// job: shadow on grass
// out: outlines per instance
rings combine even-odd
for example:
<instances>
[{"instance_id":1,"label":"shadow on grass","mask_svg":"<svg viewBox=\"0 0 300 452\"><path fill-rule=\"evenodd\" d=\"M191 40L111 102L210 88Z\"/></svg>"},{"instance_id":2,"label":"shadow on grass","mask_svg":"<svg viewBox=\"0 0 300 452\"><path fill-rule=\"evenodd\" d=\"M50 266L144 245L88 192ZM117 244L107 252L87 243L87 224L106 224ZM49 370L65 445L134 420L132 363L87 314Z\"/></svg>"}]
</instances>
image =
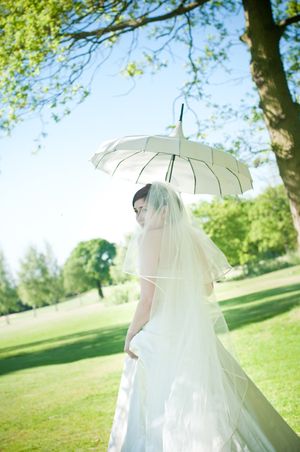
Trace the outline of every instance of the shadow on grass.
<instances>
[{"instance_id":1,"label":"shadow on grass","mask_svg":"<svg viewBox=\"0 0 300 452\"><path fill-rule=\"evenodd\" d=\"M1 352L10 351L14 348L19 355L0 359L0 375L20 370L41 366L68 363L100 356L105 356L123 352L124 343L128 325L123 324L112 328L101 328L49 339L50 340L39 341L19 347L3 348ZM46 348L50 345L51 348L47 348L42 350L18 353L22 348L26 348L44 344ZM61 341L68 341L69 343L58 344ZM51 347L51 343L58 345Z\"/></svg>"},{"instance_id":2,"label":"shadow on grass","mask_svg":"<svg viewBox=\"0 0 300 452\"><path fill-rule=\"evenodd\" d=\"M300 284L291 285L262 291L220 302L221 307L228 326L231 331L246 325L266 320L274 317L290 310L300 305Z\"/></svg>"},{"instance_id":3,"label":"shadow on grass","mask_svg":"<svg viewBox=\"0 0 300 452\"><path fill-rule=\"evenodd\" d=\"M224 300L220 302L220 306L224 309L230 308L237 305L244 305L248 303L263 301L264 299L276 296L276 297L293 292L297 292L298 290L300 296L300 284L289 284L289 285L272 288L255 292L249 294L236 297Z\"/></svg>"},{"instance_id":4,"label":"shadow on grass","mask_svg":"<svg viewBox=\"0 0 300 452\"><path fill-rule=\"evenodd\" d=\"M90 330L69 335L53 338L13 347L2 349L2 352L10 352L14 350L18 355L5 358L0 361L0 375L20 370L42 366L57 364L63 364L100 356L110 355L123 352L124 342L128 325L124 324L111 328L105 328ZM291 285L262 291L224 301L220 303L230 330L237 329L248 324L260 322L288 311L300 303L300 284ZM32 346L41 346L52 347L36 351L25 352L25 350ZM60 344L61 340L69 342ZM271 298L276 296L276 300ZM22 348L24 351L22 355Z\"/></svg>"}]
</instances>

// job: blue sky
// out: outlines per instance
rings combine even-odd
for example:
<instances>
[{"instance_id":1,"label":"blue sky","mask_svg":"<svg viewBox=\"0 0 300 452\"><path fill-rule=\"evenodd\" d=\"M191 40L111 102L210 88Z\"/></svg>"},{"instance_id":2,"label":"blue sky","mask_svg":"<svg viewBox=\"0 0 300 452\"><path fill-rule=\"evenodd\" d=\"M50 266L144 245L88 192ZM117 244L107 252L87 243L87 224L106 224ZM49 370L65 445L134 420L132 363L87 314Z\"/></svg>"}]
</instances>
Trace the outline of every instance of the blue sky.
<instances>
[{"instance_id":1,"label":"blue sky","mask_svg":"<svg viewBox=\"0 0 300 452\"><path fill-rule=\"evenodd\" d=\"M1 205L0 244L12 272L16 276L19 263L29 244L34 244L42 250L44 240L49 241L60 264L64 262L78 242L98 237L117 242L121 241L124 235L136 225L131 205L132 196L140 186L116 179L94 169L89 159L102 141L125 135L170 133L165 128L176 121L180 111L181 99L176 99L174 117L173 104L179 93L179 89L186 77L183 58L172 63L157 75L146 74L137 80L133 90L131 81L118 74L119 61L126 47L120 46L110 59L96 75L92 87L92 94L67 117L59 123L49 122L46 126L47 137L43 141L43 148L37 153L31 152L36 148L35 140L41 130L41 120L37 117L26 120L14 129L11 136L0 139L0 193ZM223 103L238 101L251 84L250 75L241 84L211 85L216 101ZM275 164L261 169L250 169L254 182L254 190L242 196L255 196L268 185L280 182ZM248 75L249 56L242 45L234 50L234 74ZM184 117L183 128L187 136L196 133L193 115L186 110ZM192 104L198 116L205 118L205 107L200 102ZM183 197L186 202L211 198L201 195L194 197L187 195ZM230 124L230 131L234 134L237 123ZM222 74L217 72L216 79L222 79ZM218 140L223 139L220 133Z\"/></svg>"}]
</instances>

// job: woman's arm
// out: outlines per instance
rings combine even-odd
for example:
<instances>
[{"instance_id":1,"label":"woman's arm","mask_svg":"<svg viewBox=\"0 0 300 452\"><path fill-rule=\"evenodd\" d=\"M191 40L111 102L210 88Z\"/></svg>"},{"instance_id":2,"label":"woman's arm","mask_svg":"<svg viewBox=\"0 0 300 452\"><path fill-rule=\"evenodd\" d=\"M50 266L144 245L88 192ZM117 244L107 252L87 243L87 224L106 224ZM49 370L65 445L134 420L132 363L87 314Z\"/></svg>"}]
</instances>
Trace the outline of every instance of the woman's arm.
<instances>
[{"instance_id":1,"label":"woman's arm","mask_svg":"<svg viewBox=\"0 0 300 452\"><path fill-rule=\"evenodd\" d=\"M140 275L142 275L140 279L140 298L126 336L124 351L128 353L132 357L136 357L129 349L129 345L130 341L141 329L149 320L152 302L156 285L155 284L155 276L157 273L157 269L160 252L161 234L161 230L148 230L139 244L140 268Z\"/></svg>"},{"instance_id":2,"label":"woman's arm","mask_svg":"<svg viewBox=\"0 0 300 452\"><path fill-rule=\"evenodd\" d=\"M128 353L132 358L137 358L129 349L130 342L133 336L135 336L141 329L149 320L152 302L153 297L155 288L154 282L151 282L142 278L141 277L140 282L141 291L140 300L137 305L133 318L128 329L125 341L124 351Z\"/></svg>"}]
</instances>

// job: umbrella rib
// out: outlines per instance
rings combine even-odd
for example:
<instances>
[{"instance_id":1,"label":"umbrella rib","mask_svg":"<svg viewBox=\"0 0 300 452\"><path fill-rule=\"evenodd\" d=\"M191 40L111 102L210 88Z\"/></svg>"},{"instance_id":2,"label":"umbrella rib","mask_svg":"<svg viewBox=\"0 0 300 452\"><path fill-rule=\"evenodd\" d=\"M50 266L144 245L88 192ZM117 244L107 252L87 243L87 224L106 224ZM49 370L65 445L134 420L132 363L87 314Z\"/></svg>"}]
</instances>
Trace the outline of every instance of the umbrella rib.
<instances>
[{"instance_id":1,"label":"umbrella rib","mask_svg":"<svg viewBox=\"0 0 300 452\"><path fill-rule=\"evenodd\" d=\"M218 183L220 194L221 197L222 195L222 191L220 182L218 177L210 167L204 160L201 160L209 169L213 174L216 178Z\"/></svg>"},{"instance_id":2,"label":"umbrella rib","mask_svg":"<svg viewBox=\"0 0 300 452\"><path fill-rule=\"evenodd\" d=\"M190 164L193 174L194 180L194 195L196 192L196 178L193 166L192 165L191 161L188 157L188 160Z\"/></svg>"},{"instance_id":3,"label":"umbrella rib","mask_svg":"<svg viewBox=\"0 0 300 452\"><path fill-rule=\"evenodd\" d=\"M101 157L99 161L98 161L96 166L95 168L97 169L99 165L99 164L104 157L108 154L115 152L115 149L111 150L113 151L104 152L104 153Z\"/></svg>"},{"instance_id":4,"label":"umbrella rib","mask_svg":"<svg viewBox=\"0 0 300 452\"><path fill-rule=\"evenodd\" d=\"M111 175L113 176L120 165L121 164L128 159L137 154L142 152L143 151L139 151L135 152L132 154L126 157L119 162L114 170Z\"/></svg>"},{"instance_id":5,"label":"umbrella rib","mask_svg":"<svg viewBox=\"0 0 300 452\"><path fill-rule=\"evenodd\" d=\"M159 153L154 153L156 154L152 157L150 159L144 166L140 172L138 176L138 178L137 178L135 183L138 183L138 181L141 175L144 170L148 165Z\"/></svg>"},{"instance_id":6,"label":"umbrella rib","mask_svg":"<svg viewBox=\"0 0 300 452\"><path fill-rule=\"evenodd\" d=\"M225 167L228 171L234 175L237 179L240 187L241 193L243 193L242 187L239 179L237 175L227 167Z\"/></svg>"},{"instance_id":7,"label":"umbrella rib","mask_svg":"<svg viewBox=\"0 0 300 452\"><path fill-rule=\"evenodd\" d=\"M113 150L105 152L106 151L104 151L102 156L98 162L96 167L94 168L97 169L99 164L101 161L106 155L117 151L116 146L120 143L121 139L118 139L114 146Z\"/></svg>"}]
</instances>

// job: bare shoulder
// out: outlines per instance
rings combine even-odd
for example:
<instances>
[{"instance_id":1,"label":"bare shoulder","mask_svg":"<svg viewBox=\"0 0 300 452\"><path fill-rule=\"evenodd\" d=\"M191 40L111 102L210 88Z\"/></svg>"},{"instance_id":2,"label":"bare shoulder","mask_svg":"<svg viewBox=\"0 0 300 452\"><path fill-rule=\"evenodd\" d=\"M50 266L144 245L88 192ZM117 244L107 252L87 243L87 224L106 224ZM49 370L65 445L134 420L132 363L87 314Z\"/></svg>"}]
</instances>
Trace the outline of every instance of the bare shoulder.
<instances>
[{"instance_id":1,"label":"bare shoulder","mask_svg":"<svg viewBox=\"0 0 300 452\"><path fill-rule=\"evenodd\" d=\"M160 249L162 237L162 229L150 229L146 231L140 244L140 247L142 251L153 253Z\"/></svg>"}]
</instances>

